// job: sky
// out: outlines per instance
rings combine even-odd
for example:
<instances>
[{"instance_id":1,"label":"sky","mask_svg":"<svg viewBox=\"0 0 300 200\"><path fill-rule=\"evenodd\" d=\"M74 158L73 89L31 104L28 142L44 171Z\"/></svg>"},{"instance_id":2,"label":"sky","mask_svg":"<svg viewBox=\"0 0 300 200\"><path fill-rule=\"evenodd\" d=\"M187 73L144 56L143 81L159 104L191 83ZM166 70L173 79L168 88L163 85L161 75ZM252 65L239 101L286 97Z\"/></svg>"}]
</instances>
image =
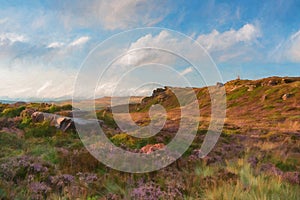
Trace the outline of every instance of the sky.
<instances>
[{"instance_id":1,"label":"sky","mask_svg":"<svg viewBox=\"0 0 300 200\"><path fill-rule=\"evenodd\" d=\"M72 97L76 80L85 60L100 43L115 35L135 28L152 27L166 28L166 30L143 32L130 35L127 39L111 41L112 48L100 48L99 53L116 56L120 49L124 50L156 44L162 48L175 48L170 43L182 47L181 51L196 56L191 49L185 49L181 46L186 42L184 38L178 38L171 30L184 34L201 45L216 65L224 82L234 79L238 76L244 79L255 79L272 76L300 76L300 1L285 0L260 1L256 0L246 1L204 1L192 0L188 1L180 0L175 1L147 0L121 0L100 1L92 0L88 1L72 0L61 1L57 0L30 1L14 0L0 0L0 99L19 99L23 100L38 99L62 99ZM96 87L97 96L111 95L111 91L117 84L119 75L125 73L122 62L125 58L127 66L130 57L130 64L139 64L151 60L171 66L163 73L171 73L173 67L178 76L186 76L194 73L188 62L184 63L167 55L156 56L157 52L149 52L142 51L129 54L117 61L112 72L106 74L106 82ZM140 80L142 75L139 71L128 74L127 80L128 84L124 84L115 95L125 95L129 92L138 95L148 91L150 87L144 87ZM152 69L145 72L149 77L155 79L160 72L159 67L152 65ZM167 84L178 83L178 86L188 86L183 82L171 79ZM132 79L141 86L139 91L128 87L134 85ZM193 86L201 86L202 82L193 81L189 83ZM94 70L105 70L100 64ZM92 64L100 63L106 61L98 60Z\"/></svg>"}]
</instances>

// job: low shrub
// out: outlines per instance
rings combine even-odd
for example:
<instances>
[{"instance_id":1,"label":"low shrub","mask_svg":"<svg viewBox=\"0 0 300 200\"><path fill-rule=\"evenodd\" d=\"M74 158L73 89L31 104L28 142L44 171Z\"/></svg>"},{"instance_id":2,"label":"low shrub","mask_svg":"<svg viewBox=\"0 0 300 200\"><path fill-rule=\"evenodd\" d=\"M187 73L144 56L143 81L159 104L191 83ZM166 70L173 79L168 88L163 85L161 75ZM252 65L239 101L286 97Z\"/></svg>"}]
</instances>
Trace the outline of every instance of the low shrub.
<instances>
[{"instance_id":1,"label":"low shrub","mask_svg":"<svg viewBox=\"0 0 300 200\"><path fill-rule=\"evenodd\" d=\"M22 111L26 108L25 106L21 106L17 108L6 108L2 111L1 116L10 118L14 117L19 116Z\"/></svg>"},{"instance_id":2,"label":"low shrub","mask_svg":"<svg viewBox=\"0 0 300 200\"><path fill-rule=\"evenodd\" d=\"M57 131L58 130L54 127L50 126L50 122L48 121L43 121L45 122L37 123L33 124L33 125L26 129L25 130L25 136L26 138L35 137L50 137L54 136Z\"/></svg>"},{"instance_id":3,"label":"low shrub","mask_svg":"<svg viewBox=\"0 0 300 200\"><path fill-rule=\"evenodd\" d=\"M23 117L21 122L20 125L19 123L17 127L21 129L24 129L30 126L32 121L31 117Z\"/></svg>"},{"instance_id":4,"label":"low shrub","mask_svg":"<svg viewBox=\"0 0 300 200\"><path fill-rule=\"evenodd\" d=\"M125 146L132 149L139 149L144 146L148 144L148 140L146 139L141 139L133 137L125 133L119 133L121 134L117 134L110 138L113 143L118 146Z\"/></svg>"},{"instance_id":5,"label":"low shrub","mask_svg":"<svg viewBox=\"0 0 300 200\"><path fill-rule=\"evenodd\" d=\"M106 125L112 128L116 128L118 127L115 121L114 121L112 113L103 111L99 111L101 112L97 112L97 118L104 121L105 125Z\"/></svg>"}]
</instances>

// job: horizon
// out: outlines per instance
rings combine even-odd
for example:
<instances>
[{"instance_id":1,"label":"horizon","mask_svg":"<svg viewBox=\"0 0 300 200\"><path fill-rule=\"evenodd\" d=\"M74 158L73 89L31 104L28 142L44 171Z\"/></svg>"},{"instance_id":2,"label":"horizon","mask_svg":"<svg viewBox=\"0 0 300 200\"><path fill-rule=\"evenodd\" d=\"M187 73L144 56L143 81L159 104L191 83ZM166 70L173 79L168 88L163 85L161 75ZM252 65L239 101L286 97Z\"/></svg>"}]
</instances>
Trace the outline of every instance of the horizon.
<instances>
[{"instance_id":1,"label":"horizon","mask_svg":"<svg viewBox=\"0 0 300 200\"><path fill-rule=\"evenodd\" d=\"M26 99L18 98L12 99L14 98L0 97L0 103L6 103L10 104L18 102L35 103L55 103L71 101L72 103L72 97L66 98L57 99L53 98L54 99L48 98L49 99L30 98ZM174 86L162 86L164 87L159 87L152 89L148 95L137 96L139 95L123 96L104 96L93 98L86 98L78 99L77 97L76 101L94 100L108 98L114 98L133 97L149 97L155 89L167 87L171 87L172 88ZM296 78L300 77L300 76L270 76L268 77L264 77L257 79L244 79L240 77L239 80L248 80L253 81L265 79L274 78ZM237 78L229 80L225 82L222 83L225 84L229 82L234 80L238 80L238 76ZM201 87L191 87L194 88L201 88L206 87L213 86L216 84L212 84L214 85L210 85ZM181 87L179 88L183 88L185 87Z\"/></svg>"}]
</instances>

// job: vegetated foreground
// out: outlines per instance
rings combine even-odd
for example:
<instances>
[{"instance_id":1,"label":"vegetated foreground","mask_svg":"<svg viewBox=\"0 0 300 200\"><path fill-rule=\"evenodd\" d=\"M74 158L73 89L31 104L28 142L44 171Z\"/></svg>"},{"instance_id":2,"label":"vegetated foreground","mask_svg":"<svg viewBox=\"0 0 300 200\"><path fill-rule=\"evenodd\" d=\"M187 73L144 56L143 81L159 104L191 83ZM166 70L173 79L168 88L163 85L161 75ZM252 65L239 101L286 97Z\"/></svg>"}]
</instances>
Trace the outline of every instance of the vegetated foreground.
<instances>
[{"instance_id":1,"label":"vegetated foreground","mask_svg":"<svg viewBox=\"0 0 300 200\"><path fill-rule=\"evenodd\" d=\"M198 157L199 151L210 121L210 96L207 88L194 88L199 102L200 114L198 132L194 141L190 147L181 158L169 166L156 172L141 174L133 174L116 171L105 166L89 154L82 144L74 128L72 121L72 105L58 105L43 103L30 103L0 104L0 177L0 199L299 199L300 193L300 78L281 77L272 77L259 80L234 80L217 87L225 87L227 95L227 116L223 132L215 148L203 160ZM167 109L167 122L157 135L147 139L140 139L128 135L118 129L111 112L111 108L97 110L97 117L108 138L116 145L133 152L150 153L154 151L160 151L176 134L180 120L180 110L178 102L172 92L172 88L168 87L154 91L152 96L143 98L140 103L135 102L130 105L131 118L139 125L143 126L150 123L148 111L152 104L161 104ZM63 117L55 118L43 113L53 113Z\"/></svg>"}]
</instances>

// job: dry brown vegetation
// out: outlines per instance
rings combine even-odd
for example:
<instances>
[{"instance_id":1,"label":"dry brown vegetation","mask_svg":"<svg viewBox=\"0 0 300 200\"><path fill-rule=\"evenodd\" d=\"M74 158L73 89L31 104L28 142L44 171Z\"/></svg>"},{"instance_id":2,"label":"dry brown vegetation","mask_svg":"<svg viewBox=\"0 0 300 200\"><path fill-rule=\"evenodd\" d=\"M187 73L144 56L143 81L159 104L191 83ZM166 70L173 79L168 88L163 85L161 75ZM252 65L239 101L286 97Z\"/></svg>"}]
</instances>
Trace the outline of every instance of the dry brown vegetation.
<instances>
[{"instance_id":1,"label":"dry brown vegetation","mask_svg":"<svg viewBox=\"0 0 300 200\"><path fill-rule=\"evenodd\" d=\"M67 116L72 116L71 105L62 104L58 105L43 103L32 103L0 104L0 144L1 148L0 159L0 199L157 199L298 199L300 195L300 78L290 78L272 77L259 80L233 80L224 85L227 96L227 115L223 131L215 147L205 158L200 159L198 155L210 121L210 100L208 88L193 88L198 99L200 111L198 132L192 144L182 157L169 166L159 171L142 174L132 174L115 171L97 161L83 146L75 130L70 129L64 132L53 127L47 121L41 122L33 122L31 116L32 112L37 111L60 114ZM167 109L167 120L161 131L156 135L148 139L140 139L130 136L118 129L110 108L102 109L110 103L110 97L98 101L97 117L104 121L103 128L108 138L116 145L129 151L140 152L142 148L147 153L151 153L146 149L156 150L168 143L176 134L180 122L181 110L175 97L170 88L156 90L152 96L144 98L135 97L130 105L131 117L139 126L147 126L150 122L148 110L154 104L161 104ZM122 105L118 114L122 117Z\"/></svg>"}]
</instances>

